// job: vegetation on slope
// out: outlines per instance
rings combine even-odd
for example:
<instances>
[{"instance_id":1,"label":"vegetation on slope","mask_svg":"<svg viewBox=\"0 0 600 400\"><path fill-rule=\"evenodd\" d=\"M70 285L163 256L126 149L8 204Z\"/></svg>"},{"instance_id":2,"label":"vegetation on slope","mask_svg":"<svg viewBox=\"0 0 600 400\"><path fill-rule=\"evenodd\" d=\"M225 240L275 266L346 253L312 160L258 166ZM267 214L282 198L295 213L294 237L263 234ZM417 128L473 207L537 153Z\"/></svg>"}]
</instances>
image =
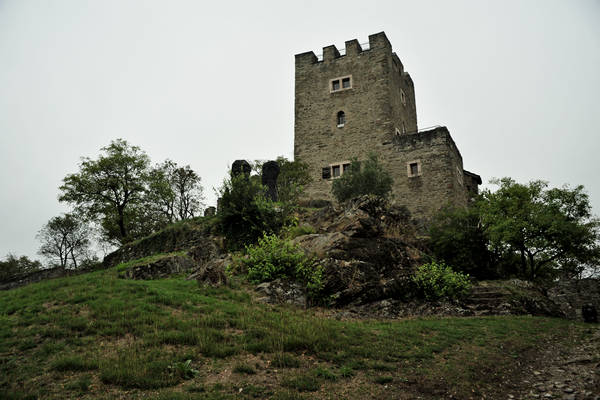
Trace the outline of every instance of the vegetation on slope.
<instances>
[{"instance_id":1,"label":"vegetation on slope","mask_svg":"<svg viewBox=\"0 0 600 400\"><path fill-rule=\"evenodd\" d=\"M0 397L11 399L39 398L78 399L117 398L188 399L269 398L280 399L325 398L390 398L406 392L437 399L451 393L460 397L496 393L500 380L519 373L538 346L577 340L583 327L571 322L546 318L516 317L421 319L398 321L340 321L324 317L321 310L301 310L284 306L272 306L255 303L244 287L202 288L195 282L178 278L148 281L118 279L118 268L47 281L0 293Z\"/></svg>"}]
</instances>

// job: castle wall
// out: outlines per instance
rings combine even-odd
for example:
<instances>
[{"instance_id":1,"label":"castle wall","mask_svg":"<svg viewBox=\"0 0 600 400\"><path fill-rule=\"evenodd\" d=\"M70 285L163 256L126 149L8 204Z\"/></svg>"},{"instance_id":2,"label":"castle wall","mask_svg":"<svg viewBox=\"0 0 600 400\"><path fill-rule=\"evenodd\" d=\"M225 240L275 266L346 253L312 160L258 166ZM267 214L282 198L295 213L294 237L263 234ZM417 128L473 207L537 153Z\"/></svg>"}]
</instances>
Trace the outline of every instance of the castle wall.
<instances>
[{"instance_id":1,"label":"castle wall","mask_svg":"<svg viewBox=\"0 0 600 400\"><path fill-rule=\"evenodd\" d=\"M406 205L416 218L427 219L448 203L467 206L469 196L467 184L472 192L477 175L464 172L460 153L445 127L418 133L414 85L384 33L369 36L369 49L363 50L356 40L346 42L346 54L342 56L334 45L323 48L323 60L319 62L313 51L296 55L295 86L295 130L294 159L308 163L312 181L305 189L305 198L332 200L331 188L334 177L332 166L341 166L354 158L365 160L370 152L376 153L383 168L391 174L394 180L393 194L395 203ZM334 87L331 80L345 79L351 80L351 87ZM411 161L418 161L419 173L412 177L410 166ZM345 114L345 123L339 127L337 115L342 110ZM333 175L324 179L326 169Z\"/></svg>"},{"instance_id":2,"label":"castle wall","mask_svg":"<svg viewBox=\"0 0 600 400\"><path fill-rule=\"evenodd\" d=\"M386 170L390 172L394 178L393 197L394 202L406 206L414 217L426 219L432 216L440 209L449 204L467 206L467 194L464 184L462 165L462 158L445 126L431 130L407 135L397 136L394 140L390 151L385 153L384 165ZM410 177L409 165L416 161L419 165L419 175Z\"/></svg>"}]
</instances>

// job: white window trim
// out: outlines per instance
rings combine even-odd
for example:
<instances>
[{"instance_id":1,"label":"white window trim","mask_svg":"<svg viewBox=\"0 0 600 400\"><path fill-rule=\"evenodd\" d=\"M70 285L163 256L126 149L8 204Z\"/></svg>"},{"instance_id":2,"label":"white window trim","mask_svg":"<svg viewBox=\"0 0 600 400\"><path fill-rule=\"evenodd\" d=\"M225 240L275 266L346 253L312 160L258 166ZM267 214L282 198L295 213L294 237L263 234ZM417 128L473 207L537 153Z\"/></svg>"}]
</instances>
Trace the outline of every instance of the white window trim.
<instances>
[{"instance_id":1,"label":"white window trim","mask_svg":"<svg viewBox=\"0 0 600 400\"><path fill-rule=\"evenodd\" d=\"M329 80L329 89L330 93L336 93L352 89L353 87L353 82L352 75L347 75L345 76L337 77ZM350 87L346 88L343 88L343 85L342 80L348 78L349 78L350 82ZM333 89L333 82L337 80L339 80L340 88L336 90Z\"/></svg>"},{"instance_id":2,"label":"white window trim","mask_svg":"<svg viewBox=\"0 0 600 400\"><path fill-rule=\"evenodd\" d=\"M407 167L407 174L409 178L417 177L422 175L421 162L420 160L414 160L406 163ZM414 176L411 172L411 164L415 164L416 163L417 165L417 174L415 175Z\"/></svg>"}]
</instances>

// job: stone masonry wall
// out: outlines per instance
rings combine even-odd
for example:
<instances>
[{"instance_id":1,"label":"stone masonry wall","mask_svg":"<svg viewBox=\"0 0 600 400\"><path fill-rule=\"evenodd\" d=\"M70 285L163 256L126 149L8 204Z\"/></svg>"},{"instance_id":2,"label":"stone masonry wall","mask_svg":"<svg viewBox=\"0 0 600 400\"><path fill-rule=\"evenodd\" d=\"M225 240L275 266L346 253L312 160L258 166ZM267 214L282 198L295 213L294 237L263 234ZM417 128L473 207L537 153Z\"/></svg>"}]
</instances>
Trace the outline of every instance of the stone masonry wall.
<instances>
[{"instance_id":1,"label":"stone masonry wall","mask_svg":"<svg viewBox=\"0 0 600 400\"><path fill-rule=\"evenodd\" d=\"M295 132L294 153L295 159L308 163L312 181L305 189L305 198L332 200L331 187L334 178L324 179L322 175L323 168L348 163L354 158L364 160L370 152L376 152L382 165L394 178L393 196L396 203L406 205L417 219L427 219L442 207L450 203L457 205L466 205L469 197L467 186L473 184L473 179L466 180L461 155L446 128L438 128L425 132L417 132L416 102L413 82L403 66L384 33L369 36L369 49L364 51L356 40L346 41L346 54L342 56L334 45L323 48L323 61L318 61L313 51L296 55L295 86ZM351 88L332 91L331 79L351 77ZM421 173L416 177L410 177L407 163L418 160ZM345 112L346 122L341 128L337 123L337 115L339 111Z\"/></svg>"},{"instance_id":2,"label":"stone masonry wall","mask_svg":"<svg viewBox=\"0 0 600 400\"><path fill-rule=\"evenodd\" d=\"M400 77L400 66L395 71L391 46L384 33L369 36L370 48L364 52L356 40L346 42L346 56L340 56L334 45L323 48L323 62L318 62L313 52L296 55L295 96L295 158L309 164L312 182L306 189L306 197L331 199L331 180L322 180L322 167L349 161L353 158L363 159L372 151L379 154L384 151L385 141L389 142L394 134L395 127L402 129L398 119L406 119L407 129L416 129L416 113L414 109L414 97L407 99L414 93L408 85L405 91L408 107L400 108L394 106L390 101L392 97L400 100L400 90L396 83L410 78L404 71ZM351 76L352 88L331 92L331 79ZM337 127L337 114L341 110L347 116L344 127Z\"/></svg>"}]
</instances>

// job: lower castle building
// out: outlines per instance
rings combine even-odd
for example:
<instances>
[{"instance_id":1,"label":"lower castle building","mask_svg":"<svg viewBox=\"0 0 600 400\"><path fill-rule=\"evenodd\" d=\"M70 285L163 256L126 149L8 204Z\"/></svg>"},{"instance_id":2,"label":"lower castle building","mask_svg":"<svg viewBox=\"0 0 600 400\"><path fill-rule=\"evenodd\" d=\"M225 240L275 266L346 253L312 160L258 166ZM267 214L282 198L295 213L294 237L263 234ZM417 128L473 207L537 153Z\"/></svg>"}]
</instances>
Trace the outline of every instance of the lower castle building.
<instances>
[{"instance_id":1,"label":"lower castle building","mask_svg":"<svg viewBox=\"0 0 600 400\"><path fill-rule=\"evenodd\" d=\"M419 131L417 122L414 85L410 76L405 70L385 34L381 32L370 36L368 45L363 46L356 40L346 41L343 55L334 45L323 48L322 58L317 57L312 51L295 55L295 119L294 158L308 164L312 180L305 190L305 195L311 199L332 199L331 188L333 180L343 175L353 158L364 159L372 152L377 154L380 162L393 178L393 199L395 203L405 205L416 219L427 220L447 204L466 206L471 198L477 194L481 179L478 175L464 170L462 157L447 128L441 126Z\"/></svg>"}]
</instances>

